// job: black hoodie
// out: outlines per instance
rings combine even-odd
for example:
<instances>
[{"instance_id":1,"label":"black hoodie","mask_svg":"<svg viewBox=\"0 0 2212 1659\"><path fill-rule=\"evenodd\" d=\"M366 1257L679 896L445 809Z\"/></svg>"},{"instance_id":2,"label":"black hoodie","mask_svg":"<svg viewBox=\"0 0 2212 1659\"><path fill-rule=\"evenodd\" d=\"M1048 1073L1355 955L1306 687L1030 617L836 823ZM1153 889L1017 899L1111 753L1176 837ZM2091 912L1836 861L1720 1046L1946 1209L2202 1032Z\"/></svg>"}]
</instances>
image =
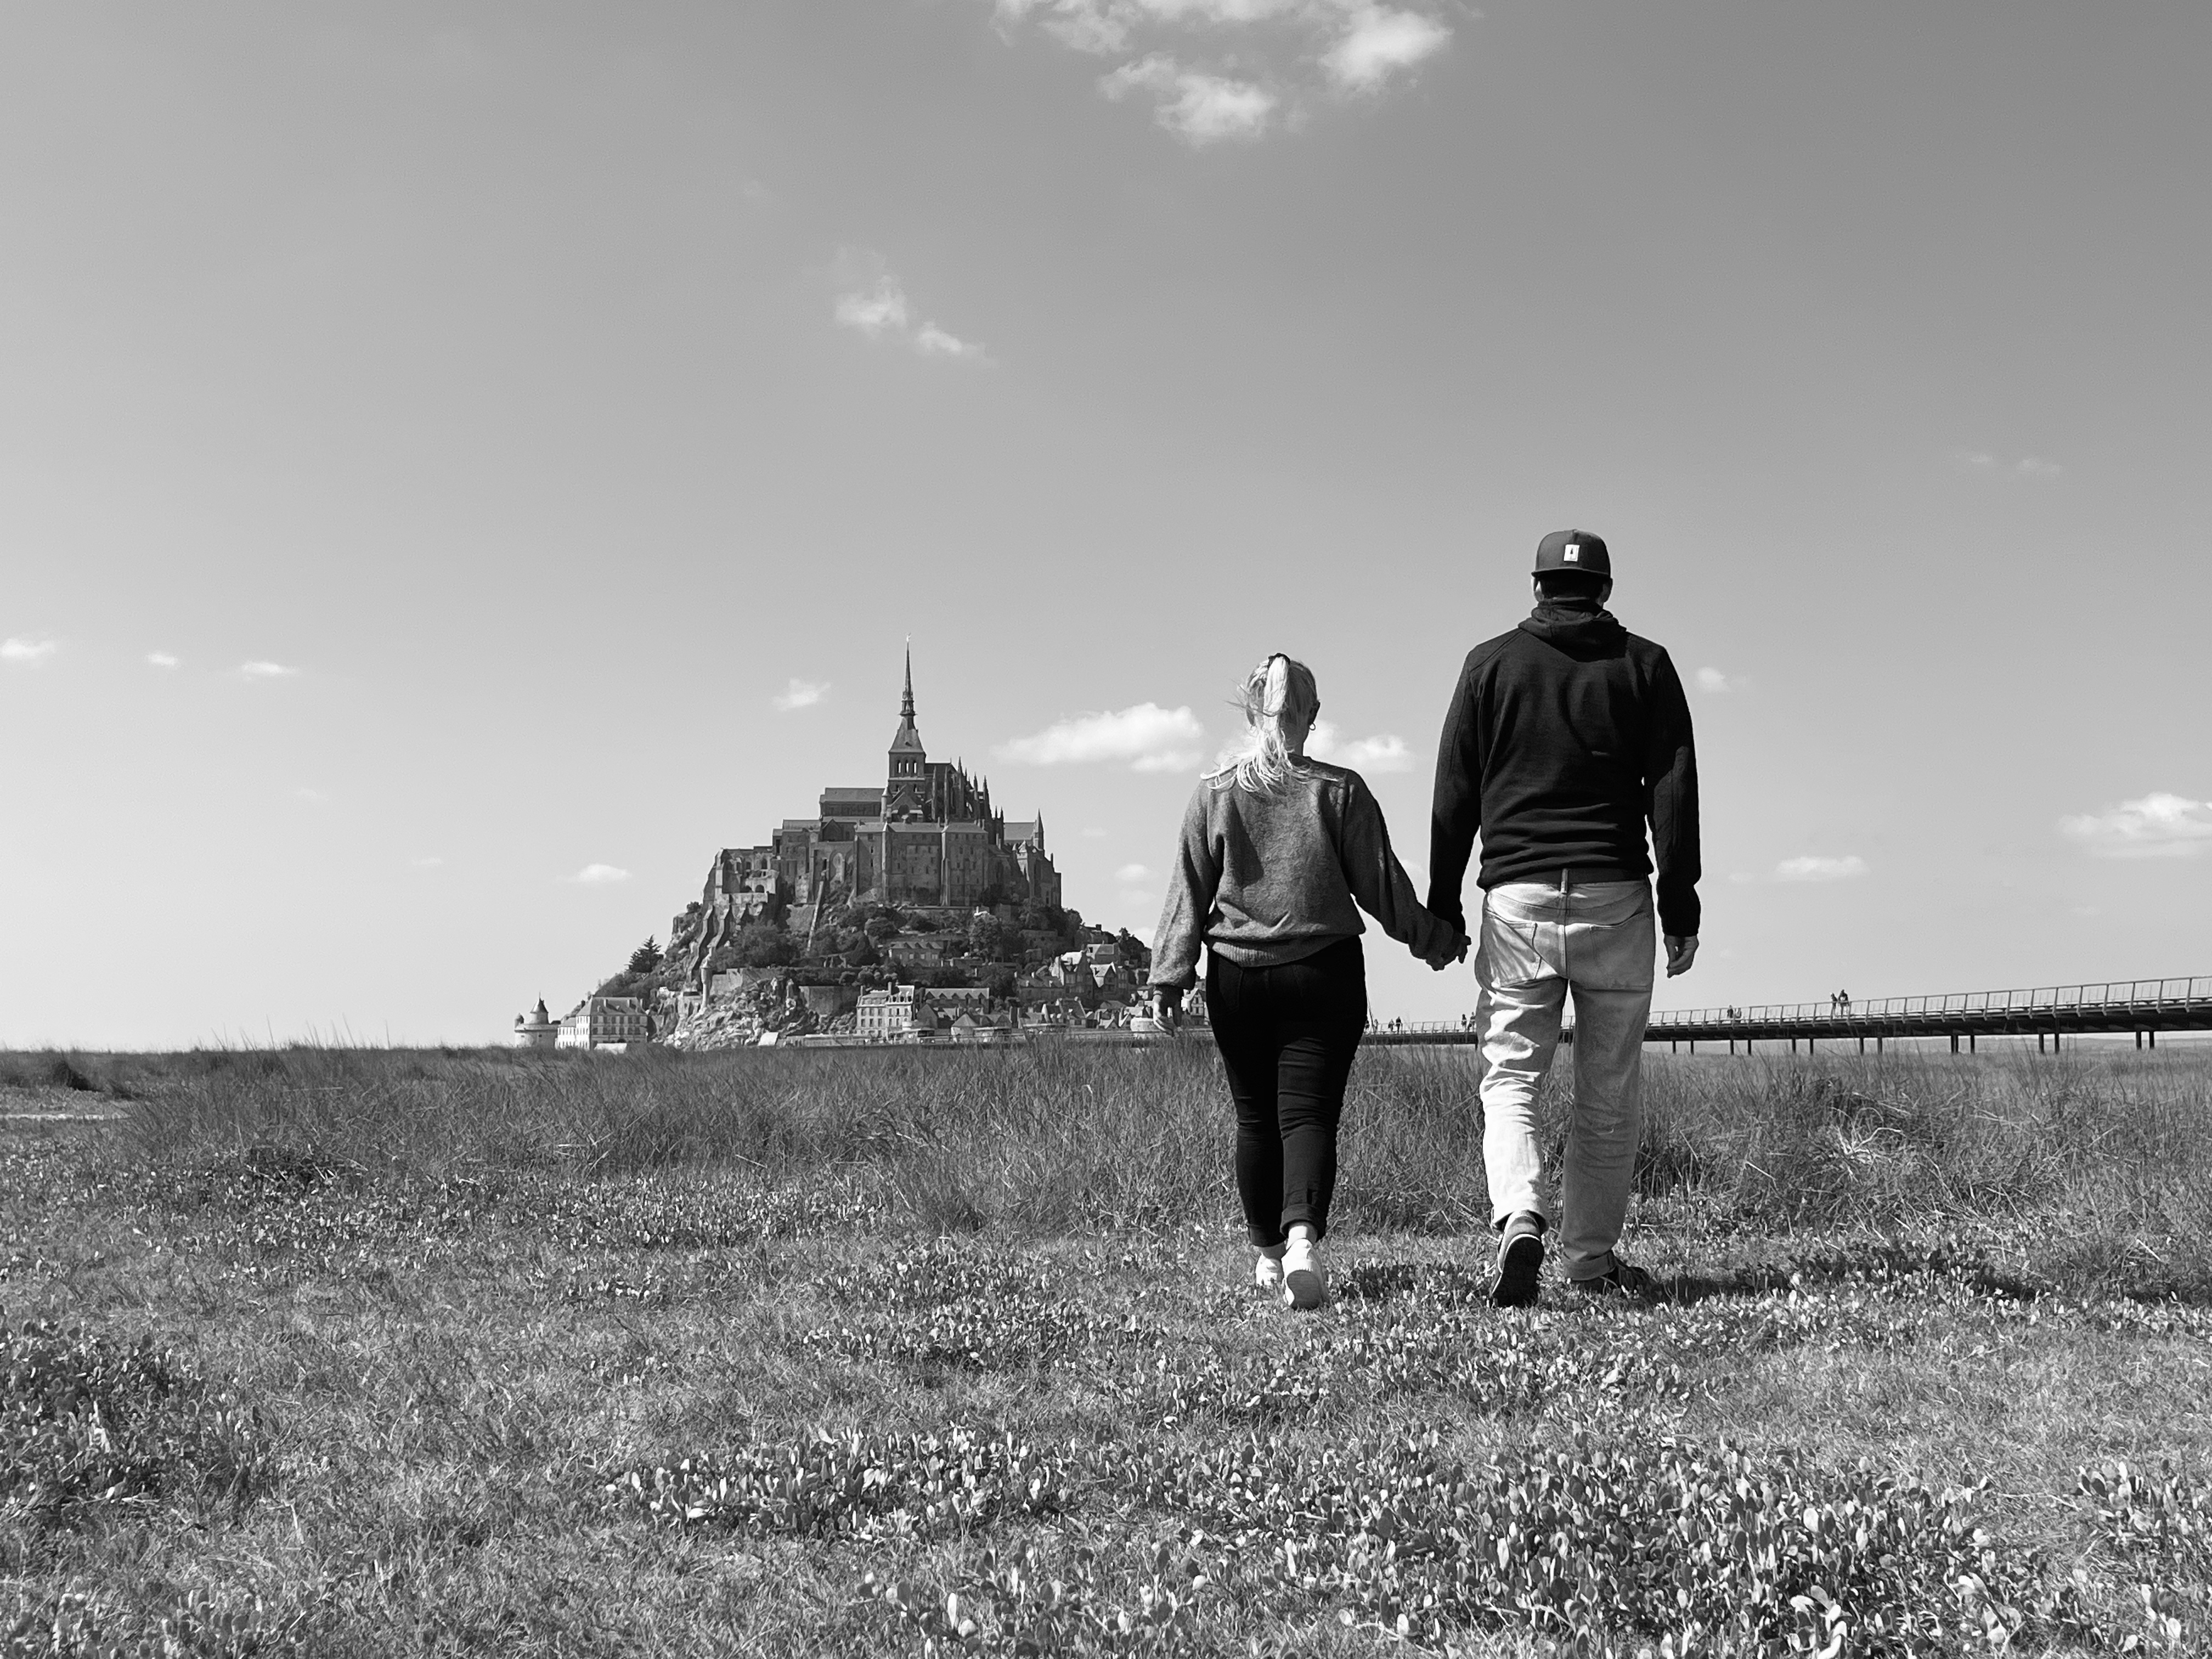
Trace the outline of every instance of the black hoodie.
<instances>
[{"instance_id":1,"label":"black hoodie","mask_svg":"<svg viewBox=\"0 0 2212 1659\"><path fill-rule=\"evenodd\" d=\"M1657 910L1664 933L1694 937L1700 920L1697 781L1690 714L1680 680L1663 647L1629 633L1595 601L1549 601L1513 630L1476 647L1468 656L1439 742L1432 817L1429 909L1463 928L1462 884L1478 830L1483 840L1479 884L1485 890L1506 882L1553 881L1565 870L1576 882L1645 878L1655 868L1644 842L1647 819L1656 861Z\"/></svg>"}]
</instances>

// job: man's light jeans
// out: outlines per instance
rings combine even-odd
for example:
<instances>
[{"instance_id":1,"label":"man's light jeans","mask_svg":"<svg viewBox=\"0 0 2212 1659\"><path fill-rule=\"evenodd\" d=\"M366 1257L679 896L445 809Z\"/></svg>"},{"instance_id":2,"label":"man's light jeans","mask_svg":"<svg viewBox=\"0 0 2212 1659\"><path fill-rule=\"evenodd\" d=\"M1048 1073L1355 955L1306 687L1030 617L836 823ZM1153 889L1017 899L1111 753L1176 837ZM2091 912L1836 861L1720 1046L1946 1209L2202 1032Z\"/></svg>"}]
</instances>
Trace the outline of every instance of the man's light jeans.
<instances>
[{"instance_id":1,"label":"man's light jeans","mask_svg":"<svg viewBox=\"0 0 2212 1659\"><path fill-rule=\"evenodd\" d=\"M1485 1072L1480 1091L1485 1115L1484 1150L1495 1224L1523 1211L1546 1215L1570 1279L1595 1278L1608 1271L1625 1221L1640 1131L1642 1046L1653 991L1656 943L1652 895L1647 882L1504 884L1486 893L1475 963ZM1575 1004L1574 1101L1565 1152L1559 1215L1553 1218L1539 1194L1543 1173L1535 1109L1537 1089L1553 1060L1569 988Z\"/></svg>"}]
</instances>

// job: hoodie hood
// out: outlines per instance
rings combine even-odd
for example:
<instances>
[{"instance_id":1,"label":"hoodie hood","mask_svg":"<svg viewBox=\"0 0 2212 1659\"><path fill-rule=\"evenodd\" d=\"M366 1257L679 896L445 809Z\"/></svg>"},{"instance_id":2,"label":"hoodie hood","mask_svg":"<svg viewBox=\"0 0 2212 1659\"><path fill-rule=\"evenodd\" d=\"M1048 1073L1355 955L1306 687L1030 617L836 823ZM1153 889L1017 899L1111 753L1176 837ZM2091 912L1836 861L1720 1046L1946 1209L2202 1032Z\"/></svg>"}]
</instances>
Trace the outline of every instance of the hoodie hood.
<instances>
[{"instance_id":1,"label":"hoodie hood","mask_svg":"<svg viewBox=\"0 0 2212 1659\"><path fill-rule=\"evenodd\" d=\"M1577 658L1613 654L1626 641L1626 631L1613 616L1595 600L1568 600L1541 602L1519 628Z\"/></svg>"}]
</instances>

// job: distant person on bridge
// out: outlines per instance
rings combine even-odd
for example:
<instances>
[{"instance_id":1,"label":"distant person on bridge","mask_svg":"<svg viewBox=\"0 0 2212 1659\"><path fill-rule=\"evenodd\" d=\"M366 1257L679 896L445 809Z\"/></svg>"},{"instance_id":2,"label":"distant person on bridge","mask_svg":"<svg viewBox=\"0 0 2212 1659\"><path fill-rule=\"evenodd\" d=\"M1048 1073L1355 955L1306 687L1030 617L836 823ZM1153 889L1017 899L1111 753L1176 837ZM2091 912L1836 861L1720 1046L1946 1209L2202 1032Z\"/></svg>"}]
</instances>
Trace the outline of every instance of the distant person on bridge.
<instances>
[{"instance_id":1,"label":"distant person on bridge","mask_svg":"<svg viewBox=\"0 0 2212 1659\"><path fill-rule=\"evenodd\" d=\"M1568 992L1575 999L1574 1091L1556 1225L1567 1280L1580 1292L1642 1297L1652 1288L1649 1275L1618 1256L1640 1131L1642 1050L1654 984L1653 864L1669 976L1689 971L1698 950L1699 856L1697 782L1691 718L1677 672L1663 647L1627 632L1604 607L1613 587L1608 548L1598 536L1571 530L1543 537L1534 564L1534 611L1515 629L1476 647L1467 657L1438 745L1433 811L1429 910L1463 930L1462 885L1479 832L1483 902L1475 941L1485 1157L1498 1246L1490 1299L1501 1307L1534 1303L1549 1231L1534 1098L1556 1052Z\"/></svg>"},{"instance_id":2,"label":"distant person on bridge","mask_svg":"<svg viewBox=\"0 0 2212 1659\"><path fill-rule=\"evenodd\" d=\"M1335 1182L1337 1136L1348 1071L1370 1021L1365 990L1360 908L1437 970L1465 956L1468 939L1425 909L1392 849L1381 808L1358 773L1307 757L1304 746L1321 707L1314 678L1305 665L1277 653L1252 671L1242 690L1248 738L1231 763L1201 780L1188 806L1154 945L1150 979L1162 1028L1174 1028L1182 993L1194 983L1200 943L1206 946L1206 1002L1237 1113L1235 1177L1257 1258L1254 1281L1294 1308L1315 1308L1326 1297L1321 1250Z\"/></svg>"}]
</instances>

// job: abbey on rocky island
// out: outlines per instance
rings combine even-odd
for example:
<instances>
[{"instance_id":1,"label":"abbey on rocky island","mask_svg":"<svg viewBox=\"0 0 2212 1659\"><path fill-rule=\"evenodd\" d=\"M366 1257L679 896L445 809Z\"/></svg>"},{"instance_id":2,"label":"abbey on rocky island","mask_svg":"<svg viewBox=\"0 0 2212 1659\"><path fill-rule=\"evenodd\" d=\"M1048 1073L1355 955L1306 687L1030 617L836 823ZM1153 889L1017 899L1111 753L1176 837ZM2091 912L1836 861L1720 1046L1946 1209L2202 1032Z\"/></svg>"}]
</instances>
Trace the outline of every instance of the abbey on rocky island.
<instances>
[{"instance_id":1,"label":"abbey on rocky island","mask_svg":"<svg viewBox=\"0 0 2212 1659\"><path fill-rule=\"evenodd\" d=\"M690 927L694 961L705 961L743 925L774 908L789 907L789 929L800 938L811 934L817 915L857 902L967 909L999 904L1061 906L1061 879L1046 848L1042 817L1010 822L994 807L988 782L974 779L958 764L929 761L917 729L909 649L899 719L881 786L824 788L814 817L784 820L766 845L723 849L717 854Z\"/></svg>"}]
</instances>

